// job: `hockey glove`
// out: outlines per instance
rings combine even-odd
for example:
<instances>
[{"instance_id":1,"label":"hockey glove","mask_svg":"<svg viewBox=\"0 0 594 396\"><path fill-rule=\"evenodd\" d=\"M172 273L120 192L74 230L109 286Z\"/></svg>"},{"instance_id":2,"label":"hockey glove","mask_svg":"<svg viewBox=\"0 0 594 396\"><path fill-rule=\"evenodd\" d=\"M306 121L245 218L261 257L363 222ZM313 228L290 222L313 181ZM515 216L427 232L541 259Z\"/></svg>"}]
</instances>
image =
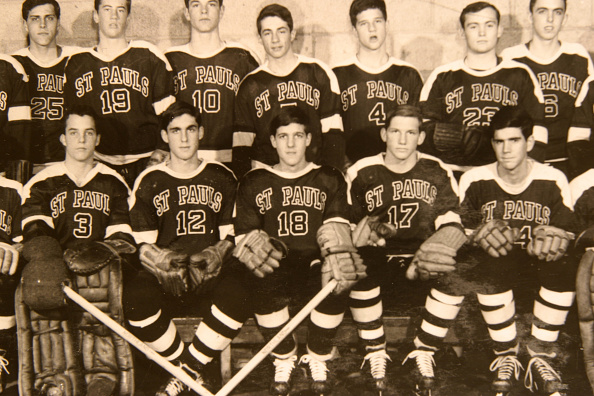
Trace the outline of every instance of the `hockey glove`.
<instances>
[{"instance_id":1,"label":"hockey glove","mask_svg":"<svg viewBox=\"0 0 594 396\"><path fill-rule=\"evenodd\" d=\"M234 249L233 256L244 264L258 277L262 278L274 271L274 269L279 267L279 261L287 256L287 247L282 241L269 237L265 231L261 230L253 230L245 235Z\"/></svg>"},{"instance_id":2,"label":"hockey glove","mask_svg":"<svg viewBox=\"0 0 594 396\"><path fill-rule=\"evenodd\" d=\"M116 250L110 245L106 243L97 241L93 241L89 242L85 241L79 243L72 249L67 249L64 253L64 260L71 271L80 275L87 275L92 274L111 263L120 259Z\"/></svg>"},{"instance_id":3,"label":"hockey glove","mask_svg":"<svg viewBox=\"0 0 594 396\"><path fill-rule=\"evenodd\" d=\"M377 216L365 216L357 225L352 235L353 242L356 247L369 246L385 246L386 242L386 238L392 238L396 236L398 230L395 226L389 223L384 223L379 221Z\"/></svg>"},{"instance_id":4,"label":"hockey glove","mask_svg":"<svg viewBox=\"0 0 594 396\"><path fill-rule=\"evenodd\" d=\"M0 272L5 275L14 275L16 271L18 265L19 257L19 249L23 249L21 244L10 245L6 243L0 242Z\"/></svg>"},{"instance_id":5,"label":"hockey glove","mask_svg":"<svg viewBox=\"0 0 594 396\"><path fill-rule=\"evenodd\" d=\"M576 249L580 252L587 250L594 250L594 226L592 226L584 230L579 236L576 240L575 245Z\"/></svg>"},{"instance_id":6,"label":"hockey glove","mask_svg":"<svg viewBox=\"0 0 594 396\"><path fill-rule=\"evenodd\" d=\"M209 280L216 277L220 273L223 262L227 259L232 250L233 246L232 242L226 240L222 240L211 246L206 248L200 252L190 256L188 270L190 284L189 285L190 290L195 290Z\"/></svg>"},{"instance_id":7,"label":"hockey glove","mask_svg":"<svg viewBox=\"0 0 594 396\"><path fill-rule=\"evenodd\" d=\"M351 239L350 227L348 224L335 222L324 223L318 230L317 235L318 246L320 246L321 254L324 259L322 266L322 286L325 286L331 279L335 279L339 282L334 291L335 294L339 294L351 288L358 280L367 277L366 268L360 256L356 253L356 249Z\"/></svg>"},{"instance_id":8,"label":"hockey glove","mask_svg":"<svg viewBox=\"0 0 594 396\"><path fill-rule=\"evenodd\" d=\"M553 226L547 225L541 225L533 228L533 235L531 240L528 244L527 249L528 254L536 257L540 260L555 261L563 257L569 245L569 242L575 238L574 234Z\"/></svg>"},{"instance_id":9,"label":"hockey glove","mask_svg":"<svg viewBox=\"0 0 594 396\"><path fill-rule=\"evenodd\" d=\"M140 246L139 253L141 264L158 279L165 291L179 297L188 290L187 279L186 281L188 259L187 255L175 252L168 249L162 249L153 244L144 244Z\"/></svg>"},{"instance_id":10,"label":"hockey glove","mask_svg":"<svg viewBox=\"0 0 594 396\"><path fill-rule=\"evenodd\" d=\"M516 236L514 231L505 220L498 219L494 219L480 226L472 238L473 243L484 249L487 253L493 257L497 257L506 256L512 249Z\"/></svg>"},{"instance_id":11,"label":"hockey glove","mask_svg":"<svg viewBox=\"0 0 594 396\"><path fill-rule=\"evenodd\" d=\"M467 241L467 237L460 228L453 226L446 226L441 228L420 245L406 273L406 277L411 280L417 279L426 280L435 278L445 273L454 271L456 263L455 257L459 248Z\"/></svg>"}]
</instances>

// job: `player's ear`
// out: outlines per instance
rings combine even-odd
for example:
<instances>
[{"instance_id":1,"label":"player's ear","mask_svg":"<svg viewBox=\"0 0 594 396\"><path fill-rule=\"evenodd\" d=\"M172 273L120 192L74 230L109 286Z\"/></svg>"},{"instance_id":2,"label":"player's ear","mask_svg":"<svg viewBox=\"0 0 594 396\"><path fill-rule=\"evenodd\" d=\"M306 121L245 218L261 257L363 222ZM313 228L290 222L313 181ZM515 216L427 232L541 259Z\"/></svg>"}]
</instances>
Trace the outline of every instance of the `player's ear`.
<instances>
[{"instance_id":1,"label":"player's ear","mask_svg":"<svg viewBox=\"0 0 594 396\"><path fill-rule=\"evenodd\" d=\"M310 147L309 146L311 143L312 138L312 134L311 133L307 133L306 136L306 147Z\"/></svg>"},{"instance_id":2,"label":"player's ear","mask_svg":"<svg viewBox=\"0 0 594 396\"><path fill-rule=\"evenodd\" d=\"M97 134L97 138L96 140L95 147L96 147L100 144L101 136L100 134Z\"/></svg>"},{"instance_id":3,"label":"player's ear","mask_svg":"<svg viewBox=\"0 0 594 396\"><path fill-rule=\"evenodd\" d=\"M221 7L220 5L219 20L221 20L223 18L225 9L224 5L222 5Z\"/></svg>"},{"instance_id":4,"label":"player's ear","mask_svg":"<svg viewBox=\"0 0 594 396\"><path fill-rule=\"evenodd\" d=\"M66 147L66 143L65 134L61 134L59 137L59 139L61 143L64 147Z\"/></svg>"},{"instance_id":5,"label":"player's ear","mask_svg":"<svg viewBox=\"0 0 594 396\"><path fill-rule=\"evenodd\" d=\"M417 144L419 147L424 142L426 135L424 131L420 131L419 134Z\"/></svg>"},{"instance_id":6,"label":"player's ear","mask_svg":"<svg viewBox=\"0 0 594 396\"><path fill-rule=\"evenodd\" d=\"M291 32L291 43L295 40L296 36L296 31L294 28Z\"/></svg>"},{"instance_id":7,"label":"player's ear","mask_svg":"<svg viewBox=\"0 0 594 396\"><path fill-rule=\"evenodd\" d=\"M184 8L184 16L187 22L190 22L190 17L189 10L186 6L186 8Z\"/></svg>"},{"instance_id":8,"label":"player's ear","mask_svg":"<svg viewBox=\"0 0 594 396\"><path fill-rule=\"evenodd\" d=\"M205 131L203 126L200 126L198 132L198 136L200 141L203 138L204 134Z\"/></svg>"},{"instance_id":9,"label":"player's ear","mask_svg":"<svg viewBox=\"0 0 594 396\"><path fill-rule=\"evenodd\" d=\"M29 30L28 28L27 21L25 20L23 20L23 26L25 31L27 35L29 34Z\"/></svg>"},{"instance_id":10,"label":"player's ear","mask_svg":"<svg viewBox=\"0 0 594 396\"><path fill-rule=\"evenodd\" d=\"M169 142L167 132L166 130L161 130L161 136L163 141L168 144Z\"/></svg>"},{"instance_id":11,"label":"player's ear","mask_svg":"<svg viewBox=\"0 0 594 396\"><path fill-rule=\"evenodd\" d=\"M276 150L277 146L276 139L276 135L271 135L270 138L271 143L274 149L275 148Z\"/></svg>"},{"instance_id":12,"label":"player's ear","mask_svg":"<svg viewBox=\"0 0 594 396\"><path fill-rule=\"evenodd\" d=\"M498 39L501 38L504 29L501 23L498 23L498 32L497 37Z\"/></svg>"},{"instance_id":13,"label":"player's ear","mask_svg":"<svg viewBox=\"0 0 594 396\"><path fill-rule=\"evenodd\" d=\"M535 145L535 140L533 135L531 135L526 139L527 145L527 152L531 152Z\"/></svg>"},{"instance_id":14,"label":"player's ear","mask_svg":"<svg viewBox=\"0 0 594 396\"><path fill-rule=\"evenodd\" d=\"M387 140L387 131L385 127L380 129L380 136L383 142L386 142Z\"/></svg>"},{"instance_id":15,"label":"player's ear","mask_svg":"<svg viewBox=\"0 0 594 396\"><path fill-rule=\"evenodd\" d=\"M98 24L99 23L99 19L98 15L97 10L94 9L92 13L93 17L93 20L95 24Z\"/></svg>"}]
</instances>

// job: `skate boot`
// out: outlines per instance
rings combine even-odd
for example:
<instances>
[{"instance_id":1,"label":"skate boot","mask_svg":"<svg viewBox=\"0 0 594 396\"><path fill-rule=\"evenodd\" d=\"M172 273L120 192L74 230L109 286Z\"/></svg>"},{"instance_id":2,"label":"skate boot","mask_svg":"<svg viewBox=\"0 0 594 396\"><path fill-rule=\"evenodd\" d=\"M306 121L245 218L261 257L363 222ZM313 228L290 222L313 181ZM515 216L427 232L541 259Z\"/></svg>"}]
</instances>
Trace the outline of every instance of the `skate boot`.
<instances>
[{"instance_id":1,"label":"skate boot","mask_svg":"<svg viewBox=\"0 0 594 396\"><path fill-rule=\"evenodd\" d=\"M380 393L385 390L387 386L386 373L386 369L387 361L391 361L391 359L384 348L376 351L369 352L364 358L364 360L361 369L368 360L369 362L371 374L374 380L375 380L376 388Z\"/></svg>"},{"instance_id":2,"label":"skate boot","mask_svg":"<svg viewBox=\"0 0 594 396\"><path fill-rule=\"evenodd\" d=\"M0 349L0 393L4 392L6 383L6 375L10 373L6 367L10 364L9 363L8 359L4 356L6 355L6 350L2 349Z\"/></svg>"},{"instance_id":3,"label":"skate boot","mask_svg":"<svg viewBox=\"0 0 594 396\"><path fill-rule=\"evenodd\" d=\"M531 358L526 369L526 374L524 384L526 388L533 392L538 391L547 395L554 396L562 396L567 395L568 389L568 385L563 383L560 374L554 369L550 363L550 360L556 357L555 353L549 354L532 352L534 351L528 349Z\"/></svg>"},{"instance_id":4,"label":"skate boot","mask_svg":"<svg viewBox=\"0 0 594 396\"><path fill-rule=\"evenodd\" d=\"M498 354L496 351L497 356L490 365L490 371L496 372L496 376L491 385L491 388L497 396L505 396L510 392L513 384L512 382L512 378L519 379L520 372L523 368L517 357L517 349Z\"/></svg>"},{"instance_id":5,"label":"skate boot","mask_svg":"<svg viewBox=\"0 0 594 396\"><path fill-rule=\"evenodd\" d=\"M310 374L314 382L312 383L311 388L312 392L319 395L329 394L330 390L330 386L327 379L327 375L328 369L325 361L321 361L317 359L312 355L308 354L304 354L300 359L299 364L307 364L309 369Z\"/></svg>"},{"instance_id":6,"label":"skate boot","mask_svg":"<svg viewBox=\"0 0 594 396\"><path fill-rule=\"evenodd\" d=\"M155 396L177 396L182 394L182 393L190 390L183 382L174 376L172 376L166 383L162 385L158 391L156 392ZM189 365L184 363L180 363L179 367L183 370L189 375L199 384L210 390L210 386L206 382L202 376L199 371L192 369Z\"/></svg>"},{"instance_id":7,"label":"skate boot","mask_svg":"<svg viewBox=\"0 0 594 396\"><path fill-rule=\"evenodd\" d=\"M408 359L414 359L415 363L416 363L412 371L415 383L415 394L421 396L431 396L433 390L435 386L435 376L433 367L436 366L435 361L433 356L435 352L431 350L417 349L409 353L402 363L404 365Z\"/></svg>"},{"instance_id":8,"label":"skate boot","mask_svg":"<svg viewBox=\"0 0 594 396\"><path fill-rule=\"evenodd\" d=\"M275 367L275 372L274 381L270 389L270 395L283 396L288 394L290 390L290 379L292 371L295 367L295 363L297 360L297 355L290 355L289 357L283 359L276 357L273 363Z\"/></svg>"}]
</instances>

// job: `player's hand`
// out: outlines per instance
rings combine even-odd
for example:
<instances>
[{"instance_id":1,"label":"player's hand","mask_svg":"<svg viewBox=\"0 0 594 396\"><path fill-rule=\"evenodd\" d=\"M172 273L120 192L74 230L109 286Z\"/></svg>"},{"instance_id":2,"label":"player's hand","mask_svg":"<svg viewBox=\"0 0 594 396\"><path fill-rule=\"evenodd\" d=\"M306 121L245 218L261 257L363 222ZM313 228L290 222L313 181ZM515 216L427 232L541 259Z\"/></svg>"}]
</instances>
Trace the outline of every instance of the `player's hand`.
<instances>
[{"instance_id":1,"label":"player's hand","mask_svg":"<svg viewBox=\"0 0 594 396\"><path fill-rule=\"evenodd\" d=\"M233 248L232 242L225 240L221 240L214 245L206 248L200 252L190 256L188 270L190 284L189 286L192 291L198 288L206 282L218 276L221 270L223 262L224 262Z\"/></svg>"},{"instance_id":2,"label":"player's hand","mask_svg":"<svg viewBox=\"0 0 594 396\"><path fill-rule=\"evenodd\" d=\"M19 247L23 246L19 244L14 245L10 245L6 243L0 242L0 272L5 275L14 275L17 269L19 260Z\"/></svg>"},{"instance_id":3,"label":"player's hand","mask_svg":"<svg viewBox=\"0 0 594 396\"><path fill-rule=\"evenodd\" d=\"M287 253L287 248L282 241L269 237L265 231L261 230L252 230L241 239L233 251L233 256L246 265L246 267L258 277L262 278L271 273L280 266L279 261L286 257Z\"/></svg>"},{"instance_id":4,"label":"player's hand","mask_svg":"<svg viewBox=\"0 0 594 396\"><path fill-rule=\"evenodd\" d=\"M556 227L548 225L541 225L534 228L532 239L528 244L527 249L528 254L536 257L540 260L555 261L564 256L571 240L575 239L575 235L572 233Z\"/></svg>"},{"instance_id":5,"label":"player's hand","mask_svg":"<svg viewBox=\"0 0 594 396\"><path fill-rule=\"evenodd\" d=\"M388 223L380 222L377 216L365 216L357 225L352 234L352 238L353 242L356 247L369 246L385 246L386 242L386 238L392 238L396 236L398 229L393 225Z\"/></svg>"},{"instance_id":6,"label":"player's hand","mask_svg":"<svg viewBox=\"0 0 594 396\"><path fill-rule=\"evenodd\" d=\"M188 290L187 279L187 274L188 256L184 254L175 252L168 249L162 249L153 244L144 244L139 248L140 256L140 261L144 268L156 276L159 282L166 291L176 296L180 296Z\"/></svg>"},{"instance_id":7,"label":"player's hand","mask_svg":"<svg viewBox=\"0 0 594 396\"><path fill-rule=\"evenodd\" d=\"M493 257L497 257L506 256L512 249L516 238L516 234L506 221L499 219L494 219L480 226L472 238L473 243L479 246Z\"/></svg>"},{"instance_id":8,"label":"player's hand","mask_svg":"<svg viewBox=\"0 0 594 396\"><path fill-rule=\"evenodd\" d=\"M352 288L356 283L359 280L367 277L366 271L366 267L358 253L352 252L344 252L340 253L333 253L326 256L322 265L321 274L322 272L322 286L325 286L332 278L339 282L334 290L334 294L340 294Z\"/></svg>"}]
</instances>

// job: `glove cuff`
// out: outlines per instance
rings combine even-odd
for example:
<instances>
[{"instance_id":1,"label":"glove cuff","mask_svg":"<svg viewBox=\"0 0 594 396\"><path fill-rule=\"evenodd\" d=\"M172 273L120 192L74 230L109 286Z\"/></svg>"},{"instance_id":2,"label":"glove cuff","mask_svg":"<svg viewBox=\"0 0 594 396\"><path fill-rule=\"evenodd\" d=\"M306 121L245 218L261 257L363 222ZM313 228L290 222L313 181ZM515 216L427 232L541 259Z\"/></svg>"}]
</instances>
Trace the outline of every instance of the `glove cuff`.
<instances>
[{"instance_id":1,"label":"glove cuff","mask_svg":"<svg viewBox=\"0 0 594 396\"><path fill-rule=\"evenodd\" d=\"M457 250L466 243L468 239L465 233L459 228L455 226L443 226L425 241L428 243L440 243L447 246Z\"/></svg>"},{"instance_id":2,"label":"glove cuff","mask_svg":"<svg viewBox=\"0 0 594 396\"><path fill-rule=\"evenodd\" d=\"M23 257L29 262L33 260L55 258L62 258L63 252L62 248L59 243L55 238L48 236L38 236L24 244Z\"/></svg>"}]
</instances>

